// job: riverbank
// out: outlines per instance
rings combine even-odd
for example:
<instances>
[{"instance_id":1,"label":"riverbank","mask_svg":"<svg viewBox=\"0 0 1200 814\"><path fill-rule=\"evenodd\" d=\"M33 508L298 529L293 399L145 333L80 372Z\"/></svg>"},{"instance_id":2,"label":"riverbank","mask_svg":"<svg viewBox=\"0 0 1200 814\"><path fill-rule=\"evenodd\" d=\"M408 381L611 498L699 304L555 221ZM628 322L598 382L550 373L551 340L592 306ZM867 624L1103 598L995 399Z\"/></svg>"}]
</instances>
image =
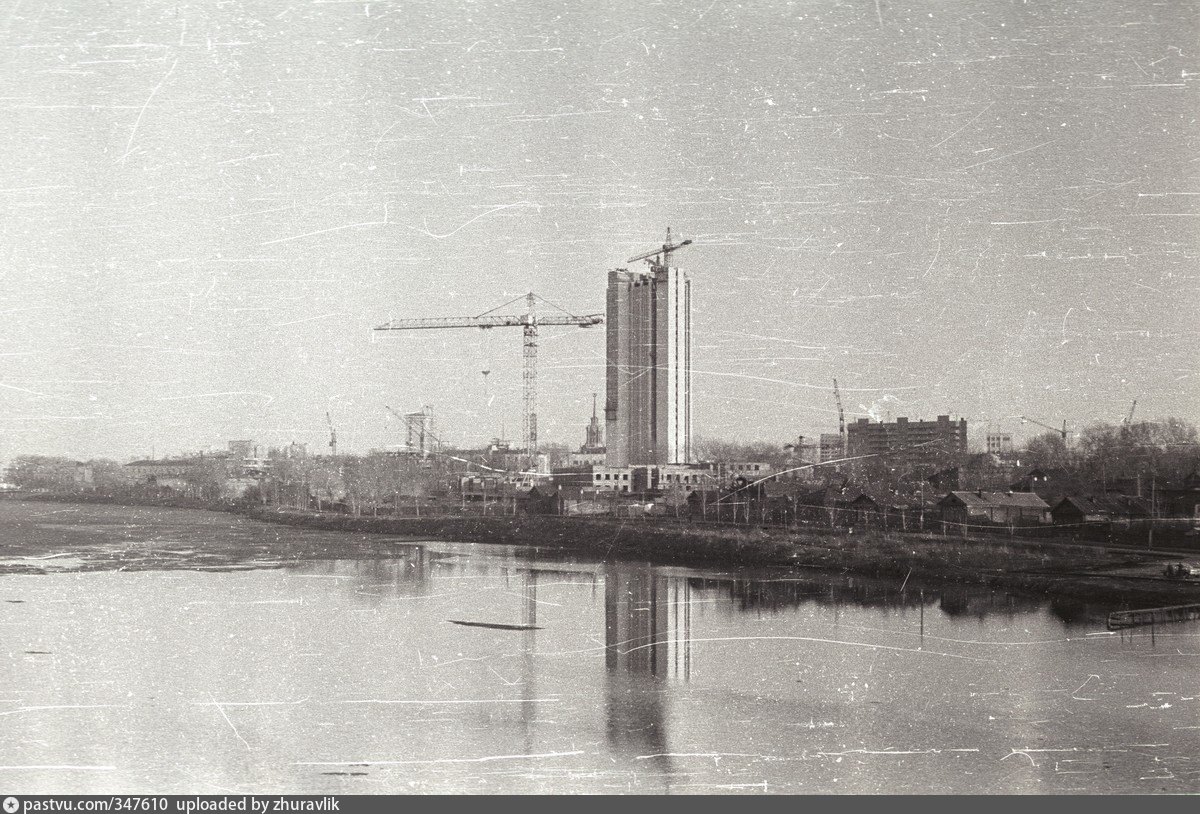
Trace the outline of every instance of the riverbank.
<instances>
[{"instance_id":1,"label":"riverbank","mask_svg":"<svg viewBox=\"0 0 1200 814\"><path fill-rule=\"evenodd\" d=\"M1200 582L1165 579L1162 555L1130 553L1093 546L987 538L968 540L870 530L850 535L840 530L785 530L654 521L524 515L508 516L361 517L271 507L204 503L191 499L129 501L97 496L46 496L38 496L37 501L126 505L220 511L271 524L359 535L386 535L410 539L525 546L552 557L554 552L567 552L600 560L632 560L681 566L756 567L790 567L833 571L930 584L976 584L1000 589L1131 607L1200 601Z\"/></svg>"},{"instance_id":2,"label":"riverbank","mask_svg":"<svg viewBox=\"0 0 1200 814\"><path fill-rule=\"evenodd\" d=\"M848 572L865 576L919 581L932 584L975 584L1001 589L1137 607L1148 603L1200 601L1200 583L1164 579L1160 556L1123 553L1085 545L1050 545L1034 541L967 540L872 530L854 534L825 530L795 532L774 528L718 526L542 516L489 517L377 518L281 511L254 507L245 511L247 516L266 522L344 532L394 535L453 541L529 546L540 549L562 550L607 560L641 560L658 564L720 566L780 566Z\"/></svg>"},{"instance_id":3,"label":"riverbank","mask_svg":"<svg viewBox=\"0 0 1200 814\"><path fill-rule=\"evenodd\" d=\"M0 619L5 639L7 760L24 788L88 781L42 767L112 765L117 793L152 783L189 794L218 767L232 767L227 784L264 782L264 767L283 767L285 782L319 793L375 789L435 791L448 766L458 787L478 785L478 757L513 756L513 764L490 774L534 793L547 775L585 778L573 791L602 793L616 782L643 791L648 777L674 771L673 794L699 783L739 785L750 771L773 771L763 781L809 792L815 782L877 791L884 770L905 788L946 788L948 783L1070 790L1079 776L1004 758L1015 749L1079 747L1090 790L1120 790L1116 778L1154 777L1154 788L1186 793L1198 784L1180 771L1164 786L1163 758L1200 751L1192 646L1198 622L1107 632L1105 622L1114 605L969 585L791 567L655 566L640 558L603 560L562 548L475 544L262 522L228 511L0 500ZM711 779L695 775L716 754L738 765Z\"/></svg>"}]
</instances>

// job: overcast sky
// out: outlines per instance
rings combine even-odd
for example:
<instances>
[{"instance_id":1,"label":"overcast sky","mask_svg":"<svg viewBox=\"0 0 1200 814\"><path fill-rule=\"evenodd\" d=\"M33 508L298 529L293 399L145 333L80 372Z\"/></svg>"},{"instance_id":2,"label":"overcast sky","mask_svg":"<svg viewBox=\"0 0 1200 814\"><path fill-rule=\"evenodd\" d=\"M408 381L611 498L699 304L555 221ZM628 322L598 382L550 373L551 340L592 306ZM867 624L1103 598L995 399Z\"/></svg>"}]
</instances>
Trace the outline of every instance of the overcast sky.
<instances>
[{"instance_id":1,"label":"overcast sky","mask_svg":"<svg viewBox=\"0 0 1200 814\"><path fill-rule=\"evenodd\" d=\"M222 446L233 437L325 447L327 410L347 451L400 443L399 423L384 410L432 406L442 436L457 443L520 435L520 330L371 333L392 318L478 314L531 289L574 313L603 312L605 272L662 241L666 227L695 243L675 256L693 276L695 423L699 435L779 441L837 429L831 379L838 377L850 416L962 416L1028 437L1022 413L1051 424L1120 421L1137 398L1137 416L1200 418L1197 368L1200 234L1200 14L1195 1L1015 0L525 3L291 1L187 2L0 0L0 314L0 460L24 453L125 457ZM541 440L579 444L603 377L604 329L548 328L541 346Z\"/></svg>"}]
</instances>

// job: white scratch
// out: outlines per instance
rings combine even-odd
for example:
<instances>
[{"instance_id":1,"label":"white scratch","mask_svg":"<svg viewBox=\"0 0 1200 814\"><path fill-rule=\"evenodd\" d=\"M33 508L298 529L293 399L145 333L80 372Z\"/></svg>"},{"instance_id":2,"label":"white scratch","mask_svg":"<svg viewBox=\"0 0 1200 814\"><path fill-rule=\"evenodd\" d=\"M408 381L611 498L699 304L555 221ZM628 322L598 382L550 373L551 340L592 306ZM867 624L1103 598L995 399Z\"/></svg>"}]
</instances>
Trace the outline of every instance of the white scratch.
<instances>
[{"instance_id":1,"label":"white scratch","mask_svg":"<svg viewBox=\"0 0 1200 814\"><path fill-rule=\"evenodd\" d=\"M291 765L316 766L365 766L408 765L442 764L451 763L483 763L497 761L534 759L572 756L584 754L582 750L564 752L489 756L476 758L449 758L425 760L381 761L362 760L356 761L322 762L296 762Z\"/></svg>"},{"instance_id":2,"label":"white scratch","mask_svg":"<svg viewBox=\"0 0 1200 814\"><path fill-rule=\"evenodd\" d=\"M171 75L177 66L179 60L177 58L173 63L171 67L160 81L152 90L139 111L132 128L127 144L126 151L119 161L124 163L132 151L132 147L139 127L145 112L156 94Z\"/></svg>"},{"instance_id":3,"label":"white scratch","mask_svg":"<svg viewBox=\"0 0 1200 814\"><path fill-rule=\"evenodd\" d=\"M231 728L239 741L241 741L248 751L252 751L250 745L242 737L231 720L225 712L221 704L217 702L214 696L210 696L212 699L212 704L216 706L221 715Z\"/></svg>"}]
</instances>

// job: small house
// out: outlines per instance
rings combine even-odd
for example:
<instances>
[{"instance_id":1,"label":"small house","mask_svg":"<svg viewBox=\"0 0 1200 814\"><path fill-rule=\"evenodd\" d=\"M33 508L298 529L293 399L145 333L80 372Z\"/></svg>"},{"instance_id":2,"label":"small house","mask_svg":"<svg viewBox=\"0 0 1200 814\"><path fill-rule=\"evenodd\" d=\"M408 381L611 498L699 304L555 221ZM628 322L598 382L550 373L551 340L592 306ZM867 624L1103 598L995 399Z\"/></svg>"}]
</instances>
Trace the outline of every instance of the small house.
<instances>
[{"instance_id":1,"label":"small house","mask_svg":"<svg viewBox=\"0 0 1200 814\"><path fill-rule=\"evenodd\" d=\"M966 526L983 523L1010 525L1036 525L1050 522L1049 505L1037 495L1031 492L992 492L980 491L957 491L949 493L938 504L945 522Z\"/></svg>"},{"instance_id":2,"label":"small house","mask_svg":"<svg viewBox=\"0 0 1200 814\"><path fill-rule=\"evenodd\" d=\"M846 522L851 525L857 526L884 525L884 516L879 503L867 494L861 492L856 498L848 503Z\"/></svg>"},{"instance_id":3,"label":"small house","mask_svg":"<svg viewBox=\"0 0 1200 814\"><path fill-rule=\"evenodd\" d=\"M1119 494L1105 494L1086 496L1067 496L1054 505L1051 511L1053 522L1057 525L1077 525L1087 523L1103 523L1144 519L1150 516L1149 505L1145 499Z\"/></svg>"}]
</instances>

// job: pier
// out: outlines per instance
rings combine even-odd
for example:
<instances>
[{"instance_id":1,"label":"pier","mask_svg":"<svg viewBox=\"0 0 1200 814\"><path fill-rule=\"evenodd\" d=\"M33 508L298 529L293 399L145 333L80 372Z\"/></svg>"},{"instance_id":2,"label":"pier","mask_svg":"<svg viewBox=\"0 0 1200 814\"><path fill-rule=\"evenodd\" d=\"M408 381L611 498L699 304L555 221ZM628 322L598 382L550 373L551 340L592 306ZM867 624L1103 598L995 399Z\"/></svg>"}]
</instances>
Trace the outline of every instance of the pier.
<instances>
[{"instance_id":1,"label":"pier","mask_svg":"<svg viewBox=\"0 0 1200 814\"><path fill-rule=\"evenodd\" d=\"M1109 614L1107 620L1107 629L1114 630L1133 627L1194 620L1200 618L1200 603L1114 612Z\"/></svg>"}]
</instances>

